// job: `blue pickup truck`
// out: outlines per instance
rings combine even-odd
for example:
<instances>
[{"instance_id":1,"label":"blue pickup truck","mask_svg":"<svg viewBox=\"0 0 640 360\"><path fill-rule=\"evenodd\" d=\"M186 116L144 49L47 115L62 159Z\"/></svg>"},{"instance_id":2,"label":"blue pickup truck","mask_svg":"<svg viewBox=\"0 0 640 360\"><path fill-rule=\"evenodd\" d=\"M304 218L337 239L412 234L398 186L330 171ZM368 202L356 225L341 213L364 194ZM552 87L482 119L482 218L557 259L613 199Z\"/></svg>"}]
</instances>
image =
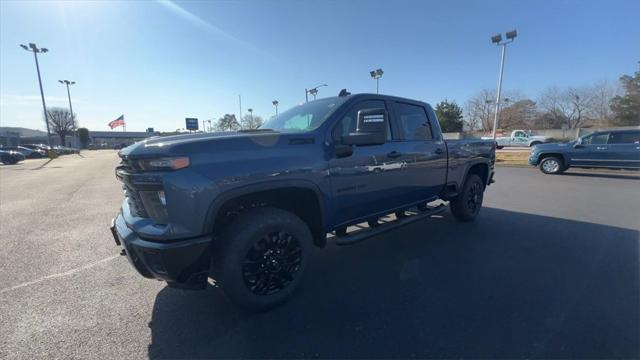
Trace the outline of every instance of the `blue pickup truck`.
<instances>
[{"instance_id":1,"label":"blue pickup truck","mask_svg":"<svg viewBox=\"0 0 640 360\"><path fill-rule=\"evenodd\" d=\"M339 96L321 99L297 106L269 120L259 129L234 132L209 133L152 138L120 150L121 163L116 169L116 176L123 184L125 198L111 228L115 240L134 268L144 277L164 280L173 288L202 289L212 277L231 300L249 309L264 310L286 300L299 283L314 246L322 248L329 240L341 245L349 245L381 233L431 216L444 210L448 200L453 216L462 221L471 221L479 214L486 186L494 182L495 142L480 140L444 141L434 110L426 103L398 97L369 94L352 95L343 90Z\"/></svg>"},{"instance_id":2,"label":"blue pickup truck","mask_svg":"<svg viewBox=\"0 0 640 360\"><path fill-rule=\"evenodd\" d=\"M541 144L533 147L529 158L530 165L539 167L544 174L559 174L571 167L586 168L633 169L640 169L640 129L636 130L621 130L599 131L589 134L567 143Z\"/></svg>"}]
</instances>

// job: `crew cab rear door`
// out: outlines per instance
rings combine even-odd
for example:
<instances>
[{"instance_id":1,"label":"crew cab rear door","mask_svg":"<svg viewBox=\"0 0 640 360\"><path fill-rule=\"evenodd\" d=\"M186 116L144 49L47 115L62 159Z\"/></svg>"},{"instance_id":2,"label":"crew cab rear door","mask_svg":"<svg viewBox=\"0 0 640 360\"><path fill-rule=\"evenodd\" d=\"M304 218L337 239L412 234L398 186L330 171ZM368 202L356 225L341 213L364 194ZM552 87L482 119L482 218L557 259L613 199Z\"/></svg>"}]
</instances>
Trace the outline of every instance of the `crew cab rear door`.
<instances>
[{"instance_id":1,"label":"crew cab rear door","mask_svg":"<svg viewBox=\"0 0 640 360\"><path fill-rule=\"evenodd\" d=\"M640 168L640 131L635 130L633 131L626 131L612 132L609 137L607 147L608 156L611 160L611 166L618 168L631 168L635 169Z\"/></svg>"},{"instance_id":2,"label":"crew cab rear door","mask_svg":"<svg viewBox=\"0 0 640 360\"><path fill-rule=\"evenodd\" d=\"M399 155L397 160L404 164L404 169L402 181L395 185L402 188L401 194L402 202L407 204L429 199L438 195L446 182L447 164L447 157L446 146L442 137L435 115L428 116L429 110L421 103L393 101L393 119L399 132L400 138L398 146Z\"/></svg>"}]
</instances>

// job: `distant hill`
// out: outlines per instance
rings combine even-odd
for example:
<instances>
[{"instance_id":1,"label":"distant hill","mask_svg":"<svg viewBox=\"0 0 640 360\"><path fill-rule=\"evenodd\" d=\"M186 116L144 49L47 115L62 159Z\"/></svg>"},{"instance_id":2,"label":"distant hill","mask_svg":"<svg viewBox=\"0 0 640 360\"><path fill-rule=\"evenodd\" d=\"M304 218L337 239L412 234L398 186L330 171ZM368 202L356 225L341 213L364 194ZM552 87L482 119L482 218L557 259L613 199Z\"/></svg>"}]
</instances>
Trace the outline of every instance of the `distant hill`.
<instances>
[{"instance_id":1,"label":"distant hill","mask_svg":"<svg viewBox=\"0 0 640 360\"><path fill-rule=\"evenodd\" d=\"M45 136L48 134L44 131L36 130L19 127L0 127L0 134L3 134L7 132L18 133L19 133L21 137L38 137Z\"/></svg>"}]
</instances>

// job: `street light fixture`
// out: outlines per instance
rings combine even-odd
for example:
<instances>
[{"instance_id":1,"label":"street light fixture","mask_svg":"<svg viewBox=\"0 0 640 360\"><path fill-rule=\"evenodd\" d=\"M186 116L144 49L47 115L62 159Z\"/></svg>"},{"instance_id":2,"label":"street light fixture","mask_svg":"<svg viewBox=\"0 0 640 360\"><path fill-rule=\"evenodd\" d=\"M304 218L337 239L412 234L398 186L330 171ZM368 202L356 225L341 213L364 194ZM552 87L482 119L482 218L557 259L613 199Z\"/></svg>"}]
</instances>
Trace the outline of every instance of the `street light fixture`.
<instances>
[{"instance_id":1,"label":"street light fixture","mask_svg":"<svg viewBox=\"0 0 640 360\"><path fill-rule=\"evenodd\" d=\"M36 65L37 72L42 102L44 113L47 132L48 144L50 148L52 144L51 140L51 136L48 117L44 95L43 90L38 60L37 55L39 53L47 53L49 49L43 48L39 48L33 43L29 43L28 48L26 45L20 44L20 47L27 51L33 52Z\"/></svg>"},{"instance_id":2,"label":"street light fixture","mask_svg":"<svg viewBox=\"0 0 640 360\"><path fill-rule=\"evenodd\" d=\"M312 94L313 97L314 95L314 101L316 98L316 96L318 92L318 88L325 86L329 86L326 84L322 84L310 89L305 89L305 102L308 102L308 94Z\"/></svg>"},{"instance_id":3,"label":"street light fixture","mask_svg":"<svg viewBox=\"0 0 640 360\"><path fill-rule=\"evenodd\" d=\"M274 105L276 114L276 119L278 116L278 109L279 101L277 100L273 100L272 103Z\"/></svg>"},{"instance_id":4,"label":"street light fixture","mask_svg":"<svg viewBox=\"0 0 640 360\"><path fill-rule=\"evenodd\" d=\"M496 100L496 107L493 126L492 135L494 142L496 137L496 132L498 121L500 109L500 101L502 84L504 65L505 56L506 50L506 45L514 41L517 35L517 31L515 29L506 33L507 41L502 41L502 35L498 34L491 37L491 42L502 47L501 52L501 58L499 75L498 82L498 86Z\"/></svg>"},{"instance_id":5,"label":"street light fixture","mask_svg":"<svg viewBox=\"0 0 640 360\"><path fill-rule=\"evenodd\" d=\"M378 69L376 70L370 71L370 76L374 79L376 80L376 94L380 93L379 92L379 80L382 76L384 72L382 69Z\"/></svg>"}]
</instances>

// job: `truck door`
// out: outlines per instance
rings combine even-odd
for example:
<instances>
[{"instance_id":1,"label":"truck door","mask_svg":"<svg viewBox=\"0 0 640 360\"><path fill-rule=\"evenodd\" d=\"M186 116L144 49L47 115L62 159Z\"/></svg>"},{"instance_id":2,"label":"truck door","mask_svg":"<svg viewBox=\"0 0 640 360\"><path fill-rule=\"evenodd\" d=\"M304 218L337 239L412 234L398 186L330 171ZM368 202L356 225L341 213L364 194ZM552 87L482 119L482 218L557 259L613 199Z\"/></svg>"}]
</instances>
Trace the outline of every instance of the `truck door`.
<instances>
[{"instance_id":1,"label":"truck door","mask_svg":"<svg viewBox=\"0 0 640 360\"><path fill-rule=\"evenodd\" d=\"M351 155L339 158L335 157L329 160L329 170L333 204L333 223L340 224L350 221L360 219L365 216L386 210L398 205L400 201L398 197L400 193L397 185L401 178L400 174L402 166L394 155L400 153L400 144L392 140L392 133L389 127L386 143L381 145L353 146ZM389 112L383 100L365 100L353 105L332 130L333 141L339 144L342 135L355 132L358 110L385 108Z\"/></svg>"},{"instance_id":2,"label":"truck door","mask_svg":"<svg viewBox=\"0 0 640 360\"><path fill-rule=\"evenodd\" d=\"M400 194L403 205L429 199L438 195L446 182L447 160L446 147L436 124L432 124L425 108L421 103L393 102L394 112L392 119L397 124L400 140L398 147L399 154L396 161L400 161L404 167L401 178L396 185L401 189ZM434 116L433 121L437 121Z\"/></svg>"},{"instance_id":3,"label":"truck door","mask_svg":"<svg viewBox=\"0 0 640 360\"><path fill-rule=\"evenodd\" d=\"M514 146L528 146L529 139L528 135L525 131L519 130L515 130L511 139L511 145Z\"/></svg>"},{"instance_id":4,"label":"truck door","mask_svg":"<svg viewBox=\"0 0 640 360\"><path fill-rule=\"evenodd\" d=\"M607 148L608 157L611 157L611 166L618 168L631 168L635 169L640 168L640 131L625 131L621 132L612 132L608 139Z\"/></svg>"},{"instance_id":5,"label":"truck door","mask_svg":"<svg viewBox=\"0 0 640 360\"><path fill-rule=\"evenodd\" d=\"M570 161L572 166L581 167L605 167L612 166L612 160L608 151L608 142L609 132L602 132L600 133L595 133L582 138L582 143L573 148L570 152Z\"/></svg>"}]
</instances>

